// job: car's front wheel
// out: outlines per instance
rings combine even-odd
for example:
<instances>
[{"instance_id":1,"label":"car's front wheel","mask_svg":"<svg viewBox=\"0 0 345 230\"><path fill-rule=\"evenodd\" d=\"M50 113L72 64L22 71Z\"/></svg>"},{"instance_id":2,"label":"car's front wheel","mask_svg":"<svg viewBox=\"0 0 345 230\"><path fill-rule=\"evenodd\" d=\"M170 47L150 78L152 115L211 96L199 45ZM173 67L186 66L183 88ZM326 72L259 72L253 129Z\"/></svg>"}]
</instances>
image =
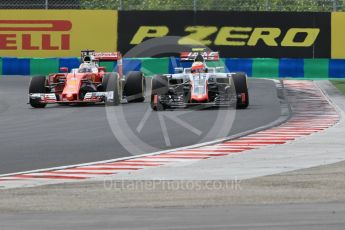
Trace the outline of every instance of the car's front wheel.
<instances>
[{"instance_id":1,"label":"car's front wheel","mask_svg":"<svg viewBox=\"0 0 345 230\"><path fill-rule=\"evenodd\" d=\"M237 106L235 106L239 109L244 109L248 107L249 105L249 98L247 82L247 77L245 73L237 73L232 75L232 78L235 86L237 98Z\"/></svg>"},{"instance_id":2,"label":"car's front wheel","mask_svg":"<svg viewBox=\"0 0 345 230\"><path fill-rule=\"evenodd\" d=\"M47 93L46 82L46 77L44 76L34 76L36 77L32 77L30 82L29 89L29 94ZM46 103L42 103L39 98L35 99L34 99L30 97L29 102L32 107L37 108L43 108L47 105Z\"/></svg>"},{"instance_id":3,"label":"car's front wheel","mask_svg":"<svg viewBox=\"0 0 345 230\"><path fill-rule=\"evenodd\" d=\"M151 103L151 108L155 111L160 111L165 110L166 106L161 100L161 96L163 96L167 94L169 90L168 80L167 76L161 75L157 75L152 78L151 96L151 100L150 105Z\"/></svg>"},{"instance_id":4,"label":"car's front wheel","mask_svg":"<svg viewBox=\"0 0 345 230\"><path fill-rule=\"evenodd\" d=\"M107 96L105 98L105 104L108 105L115 106L120 104L121 96L121 92L120 81L117 73L112 73L106 73L103 77L102 82L102 86L103 90L107 92Z\"/></svg>"}]
</instances>

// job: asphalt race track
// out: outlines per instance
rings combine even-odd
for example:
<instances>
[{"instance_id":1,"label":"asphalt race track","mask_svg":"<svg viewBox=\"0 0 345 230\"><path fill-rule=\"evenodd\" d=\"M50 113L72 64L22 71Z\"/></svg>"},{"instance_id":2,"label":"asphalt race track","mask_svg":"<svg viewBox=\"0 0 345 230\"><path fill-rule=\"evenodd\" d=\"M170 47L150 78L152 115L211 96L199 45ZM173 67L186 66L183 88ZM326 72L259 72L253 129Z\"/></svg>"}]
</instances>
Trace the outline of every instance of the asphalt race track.
<instances>
[{"instance_id":1,"label":"asphalt race track","mask_svg":"<svg viewBox=\"0 0 345 230\"><path fill-rule=\"evenodd\" d=\"M95 229L95 223L97 223L97 229L119 229L126 230L149 229L164 229L168 230L175 229L185 230L194 229L202 230L217 229L239 229L248 230L277 229L282 230L305 229L321 230L328 229L343 229L344 223L343 217L344 213L344 208L343 204L335 203L329 204L286 204L264 205L235 205L227 207L219 207L165 208L147 208L113 209L94 212L69 212L47 213L20 213L0 214L1 225L5 229L20 229L24 225L26 230L47 229L83 229L88 230Z\"/></svg>"},{"instance_id":2,"label":"asphalt race track","mask_svg":"<svg viewBox=\"0 0 345 230\"><path fill-rule=\"evenodd\" d=\"M27 97L29 81L29 77L0 77L0 174L12 173L22 171L118 158L155 151L184 146L212 140L260 127L271 122L280 116L280 107L274 82L261 79L253 79L249 80L250 107L246 110L220 109L208 109L198 110L194 109L167 111L158 114L150 110L149 103L124 104L117 108L117 114L107 111L103 105L79 106L48 105L45 109L32 109L27 103ZM124 134L124 130L129 130L146 145L141 145L125 132L127 140L119 139L113 132ZM137 146L140 151L130 152L122 146ZM121 126L118 130L109 124L115 119Z\"/></svg>"}]
</instances>

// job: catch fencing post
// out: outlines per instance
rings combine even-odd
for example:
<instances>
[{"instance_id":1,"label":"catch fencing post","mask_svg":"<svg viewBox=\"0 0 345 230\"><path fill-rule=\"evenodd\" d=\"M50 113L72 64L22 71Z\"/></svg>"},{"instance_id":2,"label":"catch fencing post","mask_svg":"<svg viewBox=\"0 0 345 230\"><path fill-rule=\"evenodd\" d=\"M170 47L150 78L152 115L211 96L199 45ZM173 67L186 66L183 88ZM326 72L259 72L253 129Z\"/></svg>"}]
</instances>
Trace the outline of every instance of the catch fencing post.
<instances>
[{"instance_id":1,"label":"catch fencing post","mask_svg":"<svg viewBox=\"0 0 345 230\"><path fill-rule=\"evenodd\" d=\"M333 4L333 11L337 11L337 1L336 0L332 0Z\"/></svg>"},{"instance_id":2,"label":"catch fencing post","mask_svg":"<svg viewBox=\"0 0 345 230\"><path fill-rule=\"evenodd\" d=\"M265 11L268 11L269 9L269 4L268 0L265 0Z\"/></svg>"},{"instance_id":3,"label":"catch fencing post","mask_svg":"<svg viewBox=\"0 0 345 230\"><path fill-rule=\"evenodd\" d=\"M123 0L120 0L119 2L119 6L118 10L122 10L123 8Z\"/></svg>"}]
</instances>

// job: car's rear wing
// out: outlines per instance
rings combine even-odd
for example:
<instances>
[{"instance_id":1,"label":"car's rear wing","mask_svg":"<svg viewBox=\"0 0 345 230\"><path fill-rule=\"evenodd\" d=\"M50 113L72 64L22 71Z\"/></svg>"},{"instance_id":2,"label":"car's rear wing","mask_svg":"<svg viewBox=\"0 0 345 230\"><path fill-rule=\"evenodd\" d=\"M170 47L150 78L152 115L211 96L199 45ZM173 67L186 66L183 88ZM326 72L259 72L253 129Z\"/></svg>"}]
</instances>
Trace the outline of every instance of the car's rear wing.
<instances>
[{"instance_id":1,"label":"car's rear wing","mask_svg":"<svg viewBox=\"0 0 345 230\"><path fill-rule=\"evenodd\" d=\"M218 61L219 59L219 52L208 51L204 51L202 52L182 52L180 55L180 60L183 61L195 61L198 55L201 55L205 61Z\"/></svg>"},{"instance_id":2,"label":"car's rear wing","mask_svg":"<svg viewBox=\"0 0 345 230\"><path fill-rule=\"evenodd\" d=\"M101 62L99 61L105 62L109 61L110 62L117 62L117 71L121 79L123 76L123 71L122 54L119 52L96 52L93 50L84 50L82 51L81 52L81 60L85 60L84 58L87 56L89 56L91 61Z\"/></svg>"},{"instance_id":3,"label":"car's rear wing","mask_svg":"<svg viewBox=\"0 0 345 230\"><path fill-rule=\"evenodd\" d=\"M94 52L93 55L96 61L117 61L117 71L121 79L122 77L123 79L123 69L122 54L119 52Z\"/></svg>"},{"instance_id":4,"label":"car's rear wing","mask_svg":"<svg viewBox=\"0 0 345 230\"><path fill-rule=\"evenodd\" d=\"M93 56L94 56L94 60L97 61L118 61L122 59L122 56L120 52L94 52L90 54Z\"/></svg>"}]
</instances>

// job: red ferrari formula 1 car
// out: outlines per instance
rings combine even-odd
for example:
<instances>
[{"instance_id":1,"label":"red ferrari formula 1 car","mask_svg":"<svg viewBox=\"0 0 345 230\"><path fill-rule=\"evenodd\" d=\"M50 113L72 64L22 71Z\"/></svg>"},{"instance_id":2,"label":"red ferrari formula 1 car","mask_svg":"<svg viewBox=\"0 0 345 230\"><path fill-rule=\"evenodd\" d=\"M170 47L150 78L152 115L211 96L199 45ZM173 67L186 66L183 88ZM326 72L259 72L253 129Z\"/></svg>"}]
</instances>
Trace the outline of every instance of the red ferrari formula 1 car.
<instances>
[{"instance_id":1,"label":"red ferrari formula 1 car","mask_svg":"<svg viewBox=\"0 0 345 230\"><path fill-rule=\"evenodd\" d=\"M117 105L124 101L131 102L143 102L145 99L145 79L142 72L136 71L129 71L126 76L122 74L122 58L121 53L117 52L109 53L97 53L92 50L85 50L81 52L81 62L79 68L72 69L70 73L66 67L60 68L60 73L56 73L45 76L37 76L32 78L29 87L29 104L35 108L43 108L48 104L52 104L56 103L61 104L102 103L109 105ZM106 72L105 67L99 67L99 61L117 61L117 72Z\"/></svg>"}]
</instances>

